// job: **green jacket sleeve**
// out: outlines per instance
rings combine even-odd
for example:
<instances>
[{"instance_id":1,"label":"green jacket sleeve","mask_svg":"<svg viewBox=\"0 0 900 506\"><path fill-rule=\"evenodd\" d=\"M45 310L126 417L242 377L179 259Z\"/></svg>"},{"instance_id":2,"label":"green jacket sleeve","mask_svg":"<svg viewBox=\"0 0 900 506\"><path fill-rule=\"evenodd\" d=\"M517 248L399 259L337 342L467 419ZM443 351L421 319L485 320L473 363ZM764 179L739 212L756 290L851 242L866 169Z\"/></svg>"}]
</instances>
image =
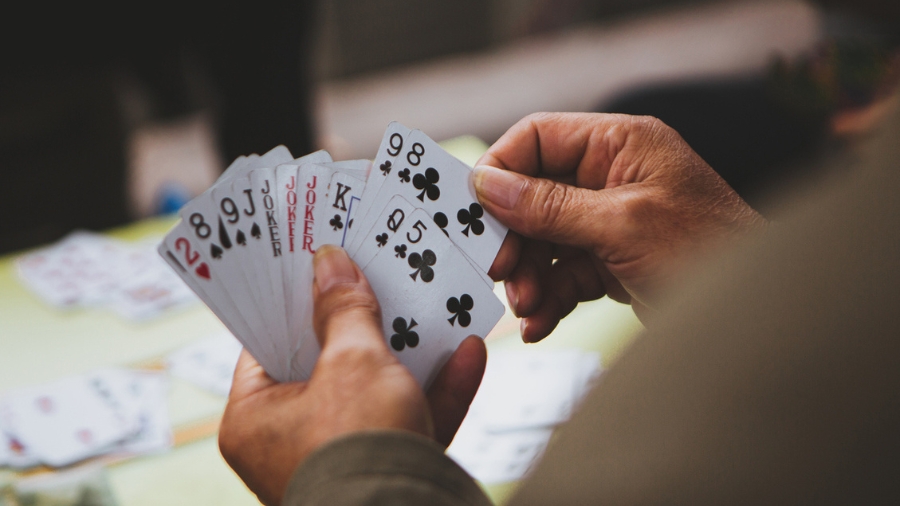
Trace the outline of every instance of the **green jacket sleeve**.
<instances>
[{"instance_id":1,"label":"green jacket sleeve","mask_svg":"<svg viewBox=\"0 0 900 506\"><path fill-rule=\"evenodd\" d=\"M296 470L286 491L283 506L314 505L342 506L347 505L433 505L437 506L490 505L490 501L472 478L445 454L443 447L428 439L411 433L396 431L380 431L355 434L337 440L316 451Z\"/></svg>"}]
</instances>

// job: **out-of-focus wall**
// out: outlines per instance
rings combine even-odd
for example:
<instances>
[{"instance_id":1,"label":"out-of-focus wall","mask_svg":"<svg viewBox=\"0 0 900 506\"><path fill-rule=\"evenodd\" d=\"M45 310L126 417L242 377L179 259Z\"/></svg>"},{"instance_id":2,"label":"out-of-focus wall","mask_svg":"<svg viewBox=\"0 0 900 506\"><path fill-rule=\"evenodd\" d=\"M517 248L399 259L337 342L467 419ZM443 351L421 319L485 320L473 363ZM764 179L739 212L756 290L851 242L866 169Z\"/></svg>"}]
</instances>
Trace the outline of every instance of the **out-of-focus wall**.
<instances>
[{"instance_id":1,"label":"out-of-focus wall","mask_svg":"<svg viewBox=\"0 0 900 506\"><path fill-rule=\"evenodd\" d=\"M663 6L713 2L717 0L455 0L451 2L424 2L416 0L370 0L363 2L351 0L323 0L319 23L319 38L317 71L321 79L345 78L383 69L454 54L477 51L499 46L521 37L560 30L594 20L603 20Z\"/></svg>"}]
</instances>

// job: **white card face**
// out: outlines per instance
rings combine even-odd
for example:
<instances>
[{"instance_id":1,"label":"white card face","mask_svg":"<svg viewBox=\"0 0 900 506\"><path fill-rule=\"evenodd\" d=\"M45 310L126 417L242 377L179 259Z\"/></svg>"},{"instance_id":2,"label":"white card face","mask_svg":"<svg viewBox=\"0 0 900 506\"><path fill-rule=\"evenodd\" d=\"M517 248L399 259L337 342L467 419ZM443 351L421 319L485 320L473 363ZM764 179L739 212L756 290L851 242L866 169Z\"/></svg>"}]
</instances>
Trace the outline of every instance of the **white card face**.
<instances>
[{"instance_id":1,"label":"white card face","mask_svg":"<svg viewBox=\"0 0 900 506\"><path fill-rule=\"evenodd\" d=\"M472 179L472 169L446 152L420 131L412 131L407 138L399 156L395 159L394 170L385 180L371 206L376 209L384 205L395 195L401 195L419 207L426 210L433 220L447 232L450 239L484 272L488 272L507 233L508 229L484 211L477 200Z\"/></svg>"},{"instance_id":2,"label":"white card face","mask_svg":"<svg viewBox=\"0 0 900 506\"><path fill-rule=\"evenodd\" d=\"M334 172L345 174L364 181L366 180L372 166L372 161L365 159L359 159L357 160L347 160L334 162L318 163L320 165L333 169Z\"/></svg>"},{"instance_id":3,"label":"white card face","mask_svg":"<svg viewBox=\"0 0 900 506\"><path fill-rule=\"evenodd\" d=\"M492 484L512 482L523 478L536 465L552 435L552 429L531 429L501 433L490 433L481 431L479 425L470 423L468 417L463 423L453 442L447 450L447 454L462 467L474 478L483 483Z\"/></svg>"},{"instance_id":4,"label":"white card face","mask_svg":"<svg viewBox=\"0 0 900 506\"><path fill-rule=\"evenodd\" d=\"M358 205L365 183L364 181L345 173L335 172L332 176L328 188L325 201L320 206L320 212L316 232L317 242L319 246L326 244L341 246L345 246L355 230L352 215Z\"/></svg>"},{"instance_id":5,"label":"white card face","mask_svg":"<svg viewBox=\"0 0 900 506\"><path fill-rule=\"evenodd\" d=\"M312 259L319 242L316 234L319 230L318 224L323 208L327 206L328 183L335 169L326 166L306 164L300 167L297 178L299 197L297 221L303 220L299 230L299 252L294 255L293 273L295 286L292 311L304 325L294 331L293 336L299 336L291 360L291 379L296 380L306 380L309 376L319 355L319 346L309 322L312 315L312 296L311 289L313 276Z\"/></svg>"},{"instance_id":6,"label":"white card face","mask_svg":"<svg viewBox=\"0 0 900 506\"><path fill-rule=\"evenodd\" d=\"M125 258L126 267L123 271L123 278L116 296L109 306L121 316L134 321L144 321L158 316L171 309L192 305L197 299L191 290L151 248L149 243L144 243L130 249Z\"/></svg>"},{"instance_id":7,"label":"white card face","mask_svg":"<svg viewBox=\"0 0 900 506\"><path fill-rule=\"evenodd\" d=\"M271 246L267 239L269 231L263 197L250 176L235 178L213 190L210 205L204 208L197 208L196 212L215 223L215 231L209 239L210 251L220 254L212 262L223 275L222 280L230 286L230 294L237 305L262 314L261 302L271 289L267 282L267 271L260 261L270 252ZM269 325L267 329L272 334L275 330L275 326ZM202 196L194 200L200 204ZM198 236L197 240L204 239Z\"/></svg>"},{"instance_id":8,"label":"white card face","mask_svg":"<svg viewBox=\"0 0 900 506\"><path fill-rule=\"evenodd\" d=\"M274 378L287 378L287 345L284 340L286 333L286 314L283 308L284 301L282 280L278 271L280 250L279 230L273 216L274 198L271 194L274 177L274 169L253 169L244 177L234 178L229 186L224 185L213 192L217 214L218 240L224 247L226 240L231 244L227 252L221 258L220 271L225 273L222 278L230 296L235 302L250 327L255 331L258 344L244 343L247 347ZM263 354L266 358L260 358L257 353ZM277 284L273 284L273 278L277 280Z\"/></svg>"},{"instance_id":9,"label":"white card face","mask_svg":"<svg viewBox=\"0 0 900 506\"><path fill-rule=\"evenodd\" d=\"M374 223L373 213L378 213L386 202L381 205L373 206L375 200L384 181L391 176L393 172L394 161L401 151L406 138L411 130L397 122L391 122L386 129L366 180L366 186L361 198L358 214L361 219L357 230L364 231L370 229ZM354 241L350 243L348 251L354 251L359 248L360 239L358 235Z\"/></svg>"},{"instance_id":10,"label":"white card face","mask_svg":"<svg viewBox=\"0 0 900 506\"><path fill-rule=\"evenodd\" d=\"M464 338L470 335L486 336L503 315L504 306L489 287L484 284L476 270L435 224L424 210L416 210L407 220L384 249L375 256L364 271L381 305L385 336L392 351L424 387L428 386Z\"/></svg>"},{"instance_id":11,"label":"white card face","mask_svg":"<svg viewBox=\"0 0 900 506\"><path fill-rule=\"evenodd\" d=\"M182 221L177 224L166 236L160 248L160 253L190 287L210 308L233 334L239 338L244 345L273 377L277 372L271 344L264 341L266 326L256 320L255 304L237 304L227 288L232 284L222 280L221 277L230 277L232 283L238 282L243 271L223 273L218 270L218 265L211 266L211 261L207 260L201 252L196 237L196 229ZM235 298L248 295L248 289L235 291ZM257 325L251 328L251 323Z\"/></svg>"},{"instance_id":12,"label":"white card face","mask_svg":"<svg viewBox=\"0 0 900 506\"><path fill-rule=\"evenodd\" d=\"M357 241L358 245L356 250L349 253L360 268L365 268L372 259L385 247L396 232L410 215L415 211L415 206L401 196L394 196L380 212L371 229L367 231L358 230L357 234L362 235L362 241Z\"/></svg>"},{"instance_id":13,"label":"white card face","mask_svg":"<svg viewBox=\"0 0 900 506\"><path fill-rule=\"evenodd\" d=\"M200 340L174 352L166 358L168 371L174 376L185 380L201 388L223 396L228 396L231 387L235 368L242 348L239 342L226 331Z\"/></svg>"},{"instance_id":14,"label":"white card face","mask_svg":"<svg viewBox=\"0 0 900 506\"><path fill-rule=\"evenodd\" d=\"M118 443L112 453L138 454L157 452L170 448L174 442L167 407L168 382L165 374L160 372L138 371L119 369L106 369L89 374L89 380L94 388L110 402L114 402L117 407L135 427L134 433L126 439Z\"/></svg>"},{"instance_id":15,"label":"white card face","mask_svg":"<svg viewBox=\"0 0 900 506\"><path fill-rule=\"evenodd\" d=\"M250 172L251 184L260 196L265 218L264 237L262 241L270 246L265 249L265 254L253 255L260 272L258 283L262 297L258 305L263 316L270 324L273 334L276 353L283 358L285 375L286 378L290 360L290 344L288 340L288 332L283 282L282 262L283 258L283 245L277 220L278 214L276 209L275 174L274 169L262 168Z\"/></svg>"},{"instance_id":16,"label":"white card face","mask_svg":"<svg viewBox=\"0 0 900 506\"><path fill-rule=\"evenodd\" d=\"M121 245L101 235L84 232L76 232L71 234L57 244L28 254L17 260L17 267L20 278L44 300L50 304L62 308L103 304L111 295L119 289L122 279L116 275L116 269L110 267L111 261L118 261L123 255Z\"/></svg>"},{"instance_id":17,"label":"white card face","mask_svg":"<svg viewBox=\"0 0 900 506\"><path fill-rule=\"evenodd\" d=\"M4 398L0 412L5 430L9 430L33 453L43 462L53 466L63 466L103 452L116 442L124 439L135 430L122 412L117 410L94 391L85 377L75 377L44 386L22 389L11 393Z\"/></svg>"},{"instance_id":18,"label":"white card face","mask_svg":"<svg viewBox=\"0 0 900 506\"><path fill-rule=\"evenodd\" d=\"M491 399L484 417L487 430L494 431L516 430L526 428L551 427L568 420L584 394L592 378L599 370L599 355L575 350L559 350L545 353L522 352L518 353L508 352L490 357L480 395Z\"/></svg>"},{"instance_id":19,"label":"white card face","mask_svg":"<svg viewBox=\"0 0 900 506\"><path fill-rule=\"evenodd\" d=\"M280 144L263 155L250 155L246 157L239 157L226 169L213 186L214 187L232 178L245 176L248 171L255 168L268 167L275 167L282 164L289 163L293 160L293 157L288 149ZM325 156L330 162L330 155L322 150L306 156L313 157L317 160L324 160Z\"/></svg>"}]
</instances>

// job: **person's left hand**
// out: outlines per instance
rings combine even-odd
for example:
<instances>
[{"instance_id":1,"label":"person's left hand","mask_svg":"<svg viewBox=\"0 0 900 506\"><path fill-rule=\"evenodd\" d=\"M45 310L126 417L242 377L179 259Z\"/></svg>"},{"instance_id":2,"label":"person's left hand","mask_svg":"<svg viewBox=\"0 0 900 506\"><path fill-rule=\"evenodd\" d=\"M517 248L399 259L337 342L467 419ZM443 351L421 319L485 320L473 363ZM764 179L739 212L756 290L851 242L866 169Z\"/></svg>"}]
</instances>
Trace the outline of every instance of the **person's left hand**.
<instances>
[{"instance_id":1,"label":"person's left hand","mask_svg":"<svg viewBox=\"0 0 900 506\"><path fill-rule=\"evenodd\" d=\"M341 248L324 246L317 251L314 262L314 327L323 349L309 382L278 383L270 378L247 351L242 352L235 371L234 381L219 433L219 444L222 456L264 504L279 504L293 472L310 453L335 438L355 432L376 429L395 429L412 431L448 445L457 431L480 384L486 362L486 350L482 339L471 336L463 342L439 374L426 395L406 368L391 354L382 335L378 302L362 272Z\"/></svg>"}]
</instances>

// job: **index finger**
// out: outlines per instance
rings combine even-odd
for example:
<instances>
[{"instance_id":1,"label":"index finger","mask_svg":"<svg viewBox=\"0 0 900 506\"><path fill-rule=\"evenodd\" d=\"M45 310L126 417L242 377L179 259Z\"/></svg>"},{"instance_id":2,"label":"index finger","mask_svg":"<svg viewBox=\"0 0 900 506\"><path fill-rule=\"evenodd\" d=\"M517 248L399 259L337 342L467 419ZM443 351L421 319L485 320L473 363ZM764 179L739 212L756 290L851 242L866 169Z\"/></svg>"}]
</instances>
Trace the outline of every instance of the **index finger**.
<instances>
[{"instance_id":1,"label":"index finger","mask_svg":"<svg viewBox=\"0 0 900 506\"><path fill-rule=\"evenodd\" d=\"M476 165L487 165L532 176L558 180L583 188L598 189L606 187L608 176L618 153L624 149L636 117L618 114L582 113L537 113L525 117L513 126L496 142L489 148Z\"/></svg>"}]
</instances>

